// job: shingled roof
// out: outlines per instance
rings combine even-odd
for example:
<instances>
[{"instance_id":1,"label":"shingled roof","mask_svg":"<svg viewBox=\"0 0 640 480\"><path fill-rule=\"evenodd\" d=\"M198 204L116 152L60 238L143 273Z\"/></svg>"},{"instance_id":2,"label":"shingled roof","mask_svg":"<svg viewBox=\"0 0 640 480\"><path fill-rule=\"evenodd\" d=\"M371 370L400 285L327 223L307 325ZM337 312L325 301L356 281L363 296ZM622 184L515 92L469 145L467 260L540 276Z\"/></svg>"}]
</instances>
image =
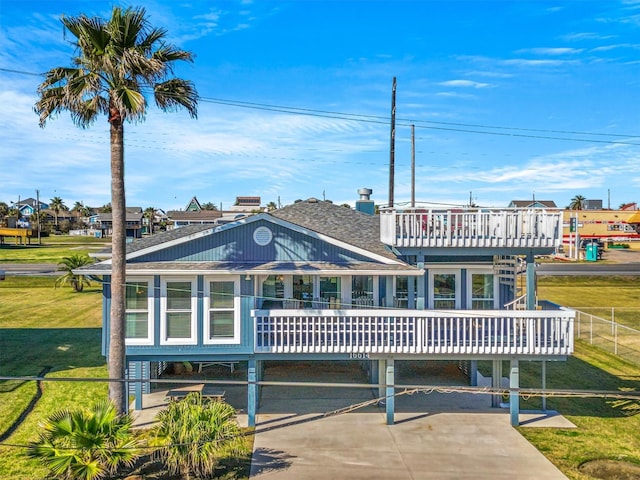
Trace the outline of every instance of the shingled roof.
<instances>
[{"instance_id":1,"label":"shingled roof","mask_svg":"<svg viewBox=\"0 0 640 480\"><path fill-rule=\"evenodd\" d=\"M387 246L380 241L380 216L373 216L342 206L335 205L331 202L311 198L268 213L275 217L292 223L312 231L378 254L388 258L397 259Z\"/></svg>"}]
</instances>

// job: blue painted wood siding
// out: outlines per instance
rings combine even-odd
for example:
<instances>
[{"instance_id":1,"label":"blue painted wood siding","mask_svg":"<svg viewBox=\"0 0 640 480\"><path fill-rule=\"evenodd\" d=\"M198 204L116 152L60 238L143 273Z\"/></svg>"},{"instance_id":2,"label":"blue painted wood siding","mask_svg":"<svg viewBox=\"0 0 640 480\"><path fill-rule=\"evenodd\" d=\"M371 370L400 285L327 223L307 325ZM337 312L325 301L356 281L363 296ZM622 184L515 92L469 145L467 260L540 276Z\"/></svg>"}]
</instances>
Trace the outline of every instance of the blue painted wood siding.
<instances>
[{"instance_id":1,"label":"blue painted wood siding","mask_svg":"<svg viewBox=\"0 0 640 480\"><path fill-rule=\"evenodd\" d=\"M312 262L328 262L343 263L347 261L373 261L368 257L361 255L293 230L266 221L261 220L216 233L130 260L131 263L162 261L183 261L187 262L210 261L251 262L291 261ZM268 227L273 233L273 240L267 246L258 246L253 239L253 232L260 226Z\"/></svg>"}]
</instances>

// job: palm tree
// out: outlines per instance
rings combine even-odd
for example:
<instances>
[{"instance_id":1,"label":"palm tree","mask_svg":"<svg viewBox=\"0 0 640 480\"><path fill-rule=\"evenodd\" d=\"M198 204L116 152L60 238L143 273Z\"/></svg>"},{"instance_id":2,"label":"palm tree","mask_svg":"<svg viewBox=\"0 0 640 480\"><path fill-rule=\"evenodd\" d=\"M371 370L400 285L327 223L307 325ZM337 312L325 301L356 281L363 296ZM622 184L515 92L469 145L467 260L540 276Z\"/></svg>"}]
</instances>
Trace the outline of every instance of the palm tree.
<instances>
[{"instance_id":1,"label":"palm tree","mask_svg":"<svg viewBox=\"0 0 640 480\"><path fill-rule=\"evenodd\" d=\"M105 400L96 404L91 410L77 409L54 412L44 423L38 441L30 442L27 455L39 459L51 472L57 478L85 480L101 479L116 472L120 466L131 466L139 455L139 443L131 432L132 418L128 415L118 415L114 405Z\"/></svg>"},{"instance_id":2,"label":"palm tree","mask_svg":"<svg viewBox=\"0 0 640 480\"><path fill-rule=\"evenodd\" d=\"M178 402L171 402L167 408L158 414L159 425L155 428L151 441L151 446L159 447L158 454L171 474L180 474L180 478L190 479L192 475L198 478L209 478L214 472L222 453L240 453L242 448L239 438L241 430L236 420L236 410L226 402L205 400L200 393L193 392Z\"/></svg>"},{"instance_id":3,"label":"palm tree","mask_svg":"<svg viewBox=\"0 0 640 480\"><path fill-rule=\"evenodd\" d=\"M58 216L61 211L69 209L61 198L56 196L50 200L50 206L49 204L50 209L54 212L55 219L55 223L56 231L58 228Z\"/></svg>"},{"instance_id":4,"label":"palm tree","mask_svg":"<svg viewBox=\"0 0 640 480\"><path fill-rule=\"evenodd\" d=\"M93 263L93 259L86 255L76 253L71 255L70 257L64 257L58 265L58 270L65 272L64 274L56 279L55 287L70 284L77 293L83 291L84 286L90 286L90 280L87 276L80 274L75 274L73 270Z\"/></svg>"},{"instance_id":5,"label":"palm tree","mask_svg":"<svg viewBox=\"0 0 640 480\"><path fill-rule=\"evenodd\" d=\"M270 201L266 206L267 207L267 211L271 212L277 209L277 205L274 201Z\"/></svg>"},{"instance_id":6,"label":"palm tree","mask_svg":"<svg viewBox=\"0 0 640 480\"><path fill-rule=\"evenodd\" d=\"M153 229L155 218L156 213L156 209L153 207L149 207L144 210L143 217L147 219L148 225L148 232L149 234L153 234Z\"/></svg>"},{"instance_id":7,"label":"palm tree","mask_svg":"<svg viewBox=\"0 0 640 480\"><path fill-rule=\"evenodd\" d=\"M0 225L5 225L5 217L7 217L10 209L9 208L8 204L4 202L0 202Z\"/></svg>"},{"instance_id":8,"label":"palm tree","mask_svg":"<svg viewBox=\"0 0 640 480\"><path fill-rule=\"evenodd\" d=\"M124 172L124 121L136 122L144 119L148 106L146 95L153 95L156 105L166 111L184 107L192 117L197 117L197 93L192 82L173 77L173 66L178 61L192 61L192 53L175 48L164 40L168 31L150 26L144 8L126 8L114 7L110 19L90 18L82 14L76 17L63 16L61 20L64 26L75 38L76 55L72 59L72 67L56 67L47 72L45 80L38 88L39 98L34 108L40 117L40 125L44 126L50 117L67 110L76 125L86 129L102 115L107 116L110 127L111 201L113 222L109 353L109 378L125 379L125 302L126 230ZM127 411L127 400L124 382L109 382L109 395L119 412Z\"/></svg>"},{"instance_id":9,"label":"palm tree","mask_svg":"<svg viewBox=\"0 0 640 480\"><path fill-rule=\"evenodd\" d=\"M571 199L571 202L568 207L571 210L581 210L584 208L584 204L586 200L587 199L583 196L581 195L577 195Z\"/></svg>"}]
</instances>

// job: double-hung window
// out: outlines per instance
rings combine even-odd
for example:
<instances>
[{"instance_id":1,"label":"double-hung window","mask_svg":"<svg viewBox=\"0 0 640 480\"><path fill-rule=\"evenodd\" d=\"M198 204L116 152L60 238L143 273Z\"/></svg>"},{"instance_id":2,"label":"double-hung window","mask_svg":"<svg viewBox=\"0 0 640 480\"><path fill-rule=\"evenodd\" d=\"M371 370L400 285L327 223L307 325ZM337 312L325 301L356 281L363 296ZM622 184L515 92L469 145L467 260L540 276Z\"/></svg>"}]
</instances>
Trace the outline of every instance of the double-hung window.
<instances>
[{"instance_id":1,"label":"double-hung window","mask_svg":"<svg viewBox=\"0 0 640 480\"><path fill-rule=\"evenodd\" d=\"M239 281L236 279L220 278L210 278L206 280L205 296L206 300L205 311L204 342L209 344L232 343L240 343L240 318L239 314L240 306Z\"/></svg>"},{"instance_id":2,"label":"double-hung window","mask_svg":"<svg viewBox=\"0 0 640 480\"><path fill-rule=\"evenodd\" d=\"M161 324L162 343L169 344L195 344L197 340L196 333L196 309L197 305L196 296L196 284L195 279L167 279L162 282L162 307L163 316Z\"/></svg>"},{"instance_id":3,"label":"double-hung window","mask_svg":"<svg viewBox=\"0 0 640 480\"><path fill-rule=\"evenodd\" d=\"M148 345L153 343L153 298L152 281L149 279L127 279L125 287L125 341L127 345Z\"/></svg>"}]
</instances>

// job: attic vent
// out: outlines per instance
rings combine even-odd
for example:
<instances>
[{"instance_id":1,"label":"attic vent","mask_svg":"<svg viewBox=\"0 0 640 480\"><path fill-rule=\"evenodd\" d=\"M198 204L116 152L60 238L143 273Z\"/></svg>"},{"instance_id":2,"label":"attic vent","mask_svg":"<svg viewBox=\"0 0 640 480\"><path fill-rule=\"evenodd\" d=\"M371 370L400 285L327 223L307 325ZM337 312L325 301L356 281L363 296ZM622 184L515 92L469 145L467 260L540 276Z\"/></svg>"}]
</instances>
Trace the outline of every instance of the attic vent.
<instances>
[{"instance_id":1,"label":"attic vent","mask_svg":"<svg viewBox=\"0 0 640 480\"><path fill-rule=\"evenodd\" d=\"M260 226L254 230L253 237L255 243L260 246L265 246L272 242L273 236L272 232L269 228L264 226Z\"/></svg>"}]
</instances>

